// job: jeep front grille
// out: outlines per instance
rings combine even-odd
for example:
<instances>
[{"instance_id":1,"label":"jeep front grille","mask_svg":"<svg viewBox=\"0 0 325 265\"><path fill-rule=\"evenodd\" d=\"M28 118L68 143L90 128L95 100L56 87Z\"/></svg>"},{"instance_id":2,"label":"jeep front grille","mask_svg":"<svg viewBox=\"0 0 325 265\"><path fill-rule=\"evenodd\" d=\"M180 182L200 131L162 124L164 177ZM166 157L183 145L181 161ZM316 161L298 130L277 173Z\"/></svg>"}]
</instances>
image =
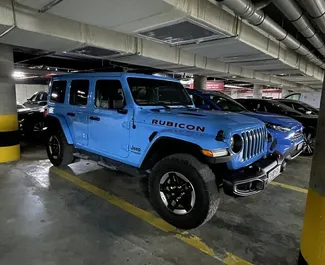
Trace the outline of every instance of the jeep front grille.
<instances>
[{"instance_id":1,"label":"jeep front grille","mask_svg":"<svg viewBox=\"0 0 325 265\"><path fill-rule=\"evenodd\" d=\"M243 131L241 135L243 140L243 150L242 155L243 161L249 160L250 159L264 152L265 150L265 143L267 139L267 134L266 129L267 128L264 127L252 130L251 130L244 132Z\"/></svg>"}]
</instances>

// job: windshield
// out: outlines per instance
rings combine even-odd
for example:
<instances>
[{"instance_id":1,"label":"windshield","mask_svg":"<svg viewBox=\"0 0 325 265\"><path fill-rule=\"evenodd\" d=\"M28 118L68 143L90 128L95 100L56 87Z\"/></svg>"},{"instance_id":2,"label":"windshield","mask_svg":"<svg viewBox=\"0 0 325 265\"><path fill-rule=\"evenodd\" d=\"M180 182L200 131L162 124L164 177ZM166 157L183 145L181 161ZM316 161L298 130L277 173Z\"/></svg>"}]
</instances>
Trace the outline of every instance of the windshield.
<instances>
[{"instance_id":1,"label":"windshield","mask_svg":"<svg viewBox=\"0 0 325 265\"><path fill-rule=\"evenodd\" d=\"M22 104L18 103L17 104L17 108L18 110L22 109L26 109L25 108Z\"/></svg>"},{"instance_id":2,"label":"windshield","mask_svg":"<svg viewBox=\"0 0 325 265\"><path fill-rule=\"evenodd\" d=\"M285 114L289 114L289 113L293 115L301 115L301 113L288 106L284 104L279 102L269 101L269 102L273 108L278 108L281 112L281 113ZM271 107L270 113L271 112L273 112ZM267 107L268 109L270 108L268 107Z\"/></svg>"},{"instance_id":3,"label":"windshield","mask_svg":"<svg viewBox=\"0 0 325 265\"><path fill-rule=\"evenodd\" d=\"M184 88L180 83L176 82L163 80L142 78L128 78L127 80L133 97L136 103L137 104L142 106L157 105L157 106L166 104L171 106L182 105L194 105L191 99Z\"/></svg>"},{"instance_id":4,"label":"windshield","mask_svg":"<svg viewBox=\"0 0 325 265\"><path fill-rule=\"evenodd\" d=\"M311 111L317 114L319 113L319 110L308 104L303 102L299 102L301 106L301 107L305 107L307 111Z\"/></svg>"},{"instance_id":5,"label":"windshield","mask_svg":"<svg viewBox=\"0 0 325 265\"><path fill-rule=\"evenodd\" d=\"M229 99L225 97L217 95L209 94L209 98L215 102L223 111L227 111L236 112L247 111L243 106L231 99Z\"/></svg>"}]
</instances>

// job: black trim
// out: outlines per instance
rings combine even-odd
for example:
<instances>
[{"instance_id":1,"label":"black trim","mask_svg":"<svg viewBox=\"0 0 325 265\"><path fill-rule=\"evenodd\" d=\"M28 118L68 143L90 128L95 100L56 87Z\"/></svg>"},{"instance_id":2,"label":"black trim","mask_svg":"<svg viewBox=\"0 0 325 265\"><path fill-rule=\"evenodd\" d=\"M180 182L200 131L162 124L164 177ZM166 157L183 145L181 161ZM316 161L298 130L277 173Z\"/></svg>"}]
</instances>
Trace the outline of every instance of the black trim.
<instances>
[{"instance_id":1,"label":"black trim","mask_svg":"<svg viewBox=\"0 0 325 265\"><path fill-rule=\"evenodd\" d=\"M306 261L301 252L300 250L299 252L299 256L297 265L308 265L307 261Z\"/></svg>"},{"instance_id":2,"label":"black trim","mask_svg":"<svg viewBox=\"0 0 325 265\"><path fill-rule=\"evenodd\" d=\"M19 144L19 130L15 131L5 132L0 132L0 147L4 147L13 146Z\"/></svg>"},{"instance_id":3,"label":"black trim","mask_svg":"<svg viewBox=\"0 0 325 265\"><path fill-rule=\"evenodd\" d=\"M156 131L152 133L149 137L149 142L153 142L152 141L157 134L159 132Z\"/></svg>"},{"instance_id":4,"label":"black trim","mask_svg":"<svg viewBox=\"0 0 325 265\"><path fill-rule=\"evenodd\" d=\"M208 157L204 156L204 158L208 164L217 164L224 163L228 162L232 160L232 156L230 155L226 156L220 157Z\"/></svg>"}]
</instances>

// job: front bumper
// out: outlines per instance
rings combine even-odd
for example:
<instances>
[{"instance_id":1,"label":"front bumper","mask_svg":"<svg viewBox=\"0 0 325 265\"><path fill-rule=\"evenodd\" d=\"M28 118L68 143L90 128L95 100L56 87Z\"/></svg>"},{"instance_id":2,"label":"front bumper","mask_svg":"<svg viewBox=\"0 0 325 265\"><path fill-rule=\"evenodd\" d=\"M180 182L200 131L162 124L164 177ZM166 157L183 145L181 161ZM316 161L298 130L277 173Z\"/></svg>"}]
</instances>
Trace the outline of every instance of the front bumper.
<instances>
[{"instance_id":1,"label":"front bumper","mask_svg":"<svg viewBox=\"0 0 325 265\"><path fill-rule=\"evenodd\" d=\"M296 145L292 146L284 156L286 160L292 160L296 158L305 150L306 146L304 139L299 142L294 144Z\"/></svg>"},{"instance_id":2,"label":"front bumper","mask_svg":"<svg viewBox=\"0 0 325 265\"><path fill-rule=\"evenodd\" d=\"M273 180L285 170L286 164L284 160L282 155L276 152L267 157L258 161L243 169L235 171L223 179L223 186L224 190L227 195L236 196L247 196L259 193Z\"/></svg>"}]
</instances>

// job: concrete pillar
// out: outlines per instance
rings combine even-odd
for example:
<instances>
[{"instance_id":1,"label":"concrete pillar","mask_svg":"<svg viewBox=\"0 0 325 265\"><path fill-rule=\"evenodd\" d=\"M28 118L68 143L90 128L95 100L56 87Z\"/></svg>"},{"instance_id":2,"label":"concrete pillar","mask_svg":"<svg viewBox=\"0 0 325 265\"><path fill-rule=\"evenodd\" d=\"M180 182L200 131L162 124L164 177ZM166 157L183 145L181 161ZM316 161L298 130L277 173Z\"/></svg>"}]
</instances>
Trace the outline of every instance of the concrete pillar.
<instances>
[{"instance_id":1,"label":"concrete pillar","mask_svg":"<svg viewBox=\"0 0 325 265\"><path fill-rule=\"evenodd\" d=\"M287 95L289 94L289 93L288 89L284 88L282 88L281 91L281 96L282 98Z\"/></svg>"},{"instance_id":2,"label":"concrete pillar","mask_svg":"<svg viewBox=\"0 0 325 265\"><path fill-rule=\"evenodd\" d=\"M237 99L237 89L233 89L229 90L231 91L230 95L233 99Z\"/></svg>"},{"instance_id":3,"label":"concrete pillar","mask_svg":"<svg viewBox=\"0 0 325 265\"><path fill-rule=\"evenodd\" d=\"M194 88L200 90L205 90L206 88L207 77L206 76L194 75Z\"/></svg>"},{"instance_id":4,"label":"concrete pillar","mask_svg":"<svg viewBox=\"0 0 325 265\"><path fill-rule=\"evenodd\" d=\"M300 247L300 255L298 264L321 265L325 265L325 165L324 161L325 141L324 137L325 133L325 81L323 85L317 131L316 138L316 142L312 165L311 174L309 184L303 228Z\"/></svg>"},{"instance_id":5,"label":"concrete pillar","mask_svg":"<svg viewBox=\"0 0 325 265\"><path fill-rule=\"evenodd\" d=\"M2 163L17 160L20 158L20 153L19 136L18 123L16 101L15 85L12 78L12 74L14 70L13 51L11 46L0 44L0 163Z\"/></svg>"},{"instance_id":6,"label":"concrete pillar","mask_svg":"<svg viewBox=\"0 0 325 265\"><path fill-rule=\"evenodd\" d=\"M261 85L256 85L255 83L253 90L253 98L257 98L261 99L262 98L263 90L263 86Z\"/></svg>"}]
</instances>

